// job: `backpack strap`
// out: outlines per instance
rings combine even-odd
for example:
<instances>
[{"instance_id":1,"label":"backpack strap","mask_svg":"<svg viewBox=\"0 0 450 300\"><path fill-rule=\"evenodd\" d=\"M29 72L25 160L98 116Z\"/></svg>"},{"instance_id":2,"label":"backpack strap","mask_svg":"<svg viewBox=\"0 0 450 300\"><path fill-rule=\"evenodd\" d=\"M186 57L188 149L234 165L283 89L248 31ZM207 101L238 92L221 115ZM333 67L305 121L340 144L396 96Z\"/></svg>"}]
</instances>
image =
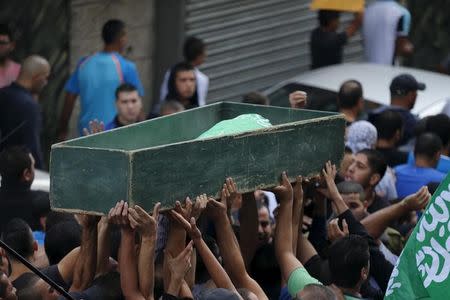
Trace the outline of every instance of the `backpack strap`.
<instances>
[{"instance_id":1,"label":"backpack strap","mask_svg":"<svg viewBox=\"0 0 450 300\"><path fill-rule=\"evenodd\" d=\"M118 58L115 54L111 54L111 57L116 67L116 70L118 74L119 78L121 84L124 83L124 78L120 62Z\"/></svg>"}]
</instances>

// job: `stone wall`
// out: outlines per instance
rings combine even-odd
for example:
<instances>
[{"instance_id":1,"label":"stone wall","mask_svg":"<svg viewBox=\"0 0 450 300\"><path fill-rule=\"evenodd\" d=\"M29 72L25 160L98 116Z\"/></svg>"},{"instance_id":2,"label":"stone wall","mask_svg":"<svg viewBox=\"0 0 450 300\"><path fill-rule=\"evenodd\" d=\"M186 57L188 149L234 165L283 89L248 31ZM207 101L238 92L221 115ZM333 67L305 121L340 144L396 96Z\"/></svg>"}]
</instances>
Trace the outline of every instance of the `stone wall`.
<instances>
[{"instance_id":1,"label":"stone wall","mask_svg":"<svg viewBox=\"0 0 450 300\"><path fill-rule=\"evenodd\" d=\"M147 111L150 106L152 90L152 70L154 47L154 0L71 0L70 59L71 71L75 68L77 61L82 57L102 49L101 30L102 26L108 19L115 18L123 20L127 25L130 50L128 56L132 60L136 63L146 94L144 98L144 107ZM72 116L71 125L71 135L76 135L76 121L79 111L79 101Z\"/></svg>"}]
</instances>

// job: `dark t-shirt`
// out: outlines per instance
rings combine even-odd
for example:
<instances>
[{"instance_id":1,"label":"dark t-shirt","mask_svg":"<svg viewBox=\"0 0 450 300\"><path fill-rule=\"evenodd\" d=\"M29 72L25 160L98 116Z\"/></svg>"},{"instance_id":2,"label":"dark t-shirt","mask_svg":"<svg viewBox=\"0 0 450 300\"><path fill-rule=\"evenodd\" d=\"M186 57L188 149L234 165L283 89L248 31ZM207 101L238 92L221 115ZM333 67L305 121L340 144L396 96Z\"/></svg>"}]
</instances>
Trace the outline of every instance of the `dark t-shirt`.
<instances>
[{"instance_id":1,"label":"dark t-shirt","mask_svg":"<svg viewBox=\"0 0 450 300\"><path fill-rule=\"evenodd\" d=\"M14 218L20 218L27 222L33 231L42 230L39 220L39 218L50 211L49 194L43 191L33 191L27 186L19 184L10 184L2 183L2 187L0 189L0 230L2 230L8 222Z\"/></svg>"},{"instance_id":2,"label":"dark t-shirt","mask_svg":"<svg viewBox=\"0 0 450 300\"><path fill-rule=\"evenodd\" d=\"M121 291L120 278L119 273L115 272L110 272L95 279L90 287L85 290L81 292L71 292L70 295L76 299L91 300L96 300L100 299L109 300L120 300L124 299ZM64 297L60 296L57 300L64 300Z\"/></svg>"},{"instance_id":3,"label":"dark t-shirt","mask_svg":"<svg viewBox=\"0 0 450 300\"><path fill-rule=\"evenodd\" d=\"M387 200L382 198L377 195L376 194L374 200L372 203L367 209L367 211L371 214L377 211L389 206L390 204Z\"/></svg>"},{"instance_id":4,"label":"dark t-shirt","mask_svg":"<svg viewBox=\"0 0 450 300\"><path fill-rule=\"evenodd\" d=\"M0 141L0 151L8 146L21 145L25 145L31 152L35 160L35 165L38 169L42 168L42 154L40 142L41 120L41 114L39 104L33 98L32 94L28 90L13 82L11 85L0 90Z\"/></svg>"},{"instance_id":5,"label":"dark t-shirt","mask_svg":"<svg viewBox=\"0 0 450 300\"><path fill-rule=\"evenodd\" d=\"M377 150L381 153L382 153L388 165L388 166L393 167L406 163L408 159L408 154L409 153L400 151L394 148L379 148L375 149Z\"/></svg>"},{"instance_id":6,"label":"dark t-shirt","mask_svg":"<svg viewBox=\"0 0 450 300\"><path fill-rule=\"evenodd\" d=\"M322 67L341 63L343 55L343 47L347 42L347 34L344 32L339 33L327 31L322 30L320 27L312 31L311 36L310 42L310 46L312 61L311 69L314 69Z\"/></svg>"}]
</instances>

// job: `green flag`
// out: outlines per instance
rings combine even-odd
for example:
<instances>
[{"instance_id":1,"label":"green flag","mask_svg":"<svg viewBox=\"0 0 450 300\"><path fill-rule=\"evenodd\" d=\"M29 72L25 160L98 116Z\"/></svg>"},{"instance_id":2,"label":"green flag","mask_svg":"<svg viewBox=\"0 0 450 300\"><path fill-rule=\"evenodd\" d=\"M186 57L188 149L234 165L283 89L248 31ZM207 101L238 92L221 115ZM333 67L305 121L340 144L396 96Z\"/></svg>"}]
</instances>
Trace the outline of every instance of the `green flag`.
<instances>
[{"instance_id":1,"label":"green flag","mask_svg":"<svg viewBox=\"0 0 450 300\"><path fill-rule=\"evenodd\" d=\"M394 299L449 299L450 291L450 181L450 172L434 194L423 215L411 235L391 275L386 293L385 298L389 300Z\"/></svg>"}]
</instances>

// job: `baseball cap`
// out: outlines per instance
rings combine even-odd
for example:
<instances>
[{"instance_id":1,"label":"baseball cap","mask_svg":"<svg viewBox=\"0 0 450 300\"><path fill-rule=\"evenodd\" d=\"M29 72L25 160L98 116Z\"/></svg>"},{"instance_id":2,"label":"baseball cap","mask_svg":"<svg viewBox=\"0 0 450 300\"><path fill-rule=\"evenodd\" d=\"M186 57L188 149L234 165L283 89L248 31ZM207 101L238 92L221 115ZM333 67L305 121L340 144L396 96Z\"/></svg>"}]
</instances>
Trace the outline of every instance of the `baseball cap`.
<instances>
[{"instance_id":1,"label":"baseball cap","mask_svg":"<svg viewBox=\"0 0 450 300\"><path fill-rule=\"evenodd\" d=\"M424 83L420 82L417 81L412 75L408 74L403 74L396 76L392 81L390 86L390 90L392 95L402 96L406 94L411 91L424 90L425 90L426 86Z\"/></svg>"}]
</instances>

